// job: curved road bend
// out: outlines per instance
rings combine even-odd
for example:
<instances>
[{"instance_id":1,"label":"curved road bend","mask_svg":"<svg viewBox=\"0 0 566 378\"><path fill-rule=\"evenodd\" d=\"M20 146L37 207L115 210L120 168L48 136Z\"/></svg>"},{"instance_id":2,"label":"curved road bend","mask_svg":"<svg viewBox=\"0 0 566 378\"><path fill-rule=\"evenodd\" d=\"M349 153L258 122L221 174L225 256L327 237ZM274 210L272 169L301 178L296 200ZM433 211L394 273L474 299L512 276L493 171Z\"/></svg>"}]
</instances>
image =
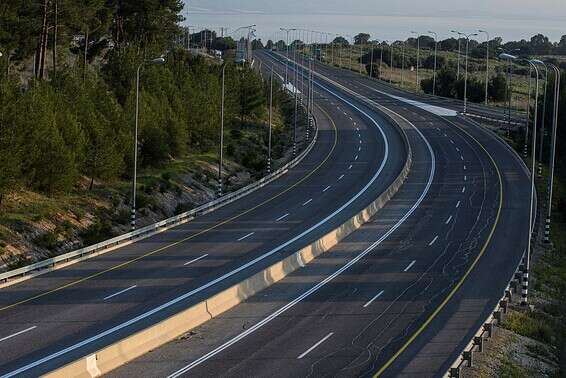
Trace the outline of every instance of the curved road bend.
<instances>
[{"instance_id":1,"label":"curved road bend","mask_svg":"<svg viewBox=\"0 0 566 378\"><path fill-rule=\"evenodd\" d=\"M37 375L62 365L158 321L254 273L314 240L358 212L379 195L399 173L405 162L406 154L399 131L387 122L378 118L379 123L371 121L344 102L341 109L322 103L316 114L320 127L319 141L309 156L285 176L242 200L163 233L117 250L0 290L0 317L3 325L0 337L0 375Z\"/></svg>"},{"instance_id":2,"label":"curved road bend","mask_svg":"<svg viewBox=\"0 0 566 378\"><path fill-rule=\"evenodd\" d=\"M516 231L527 227L528 178L519 160L506 146L477 127L457 117L439 117L376 92L371 88L357 89L361 94L373 98L406 118L415 128L410 134L415 154L415 168L399 193L374 220L351 235L328 254L230 311L202 326L189 336L150 353L110 375L115 376L134 376L142 371L157 376L217 376L219 371L224 376L367 376L377 373L386 376L433 376L442 374L496 303L516 267L525 244ZM321 94L320 101L333 104L336 100ZM420 204L416 198L418 192L423 196ZM260 52L261 59L271 59Z\"/></svg>"}]
</instances>

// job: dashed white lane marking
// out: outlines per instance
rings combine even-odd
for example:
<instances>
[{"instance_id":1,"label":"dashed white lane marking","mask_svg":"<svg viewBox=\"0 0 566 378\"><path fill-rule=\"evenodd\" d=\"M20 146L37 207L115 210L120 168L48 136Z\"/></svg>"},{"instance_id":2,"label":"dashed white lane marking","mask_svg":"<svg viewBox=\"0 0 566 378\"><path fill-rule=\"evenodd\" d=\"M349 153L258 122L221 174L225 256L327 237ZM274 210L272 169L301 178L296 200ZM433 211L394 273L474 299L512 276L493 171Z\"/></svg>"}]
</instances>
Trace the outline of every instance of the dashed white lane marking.
<instances>
[{"instance_id":1,"label":"dashed white lane marking","mask_svg":"<svg viewBox=\"0 0 566 378\"><path fill-rule=\"evenodd\" d=\"M30 331L36 328L37 328L37 326L33 326L28 328L5 337L1 338L0 337L0 342L7 340L22 334Z\"/></svg>"},{"instance_id":2,"label":"dashed white lane marking","mask_svg":"<svg viewBox=\"0 0 566 378\"><path fill-rule=\"evenodd\" d=\"M342 180L343 179L345 175L343 173L338 179L338 180Z\"/></svg>"},{"instance_id":3,"label":"dashed white lane marking","mask_svg":"<svg viewBox=\"0 0 566 378\"><path fill-rule=\"evenodd\" d=\"M360 138L359 143L360 144L362 144L362 140Z\"/></svg>"},{"instance_id":4,"label":"dashed white lane marking","mask_svg":"<svg viewBox=\"0 0 566 378\"><path fill-rule=\"evenodd\" d=\"M301 359L303 358L312 351L328 339L335 333L331 332L323 338L307 350L303 353L297 357L297 359Z\"/></svg>"},{"instance_id":5,"label":"dashed white lane marking","mask_svg":"<svg viewBox=\"0 0 566 378\"><path fill-rule=\"evenodd\" d=\"M302 206L306 206L307 205L311 202L312 202L313 199L309 199L309 200L302 204Z\"/></svg>"},{"instance_id":6,"label":"dashed white lane marking","mask_svg":"<svg viewBox=\"0 0 566 378\"><path fill-rule=\"evenodd\" d=\"M465 174L464 179L464 181L467 181L467 177Z\"/></svg>"},{"instance_id":7,"label":"dashed white lane marking","mask_svg":"<svg viewBox=\"0 0 566 378\"><path fill-rule=\"evenodd\" d=\"M456 151L459 152L460 152L460 148L456 147Z\"/></svg>"},{"instance_id":8,"label":"dashed white lane marking","mask_svg":"<svg viewBox=\"0 0 566 378\"><path fill-rule=\"evenodd\" d=\"M352 164L350 164L348 168L348 170L351 170L352 166Z\"/></svg>"},{"instance_id":9,"label":"dashed white lane marking","mask_svg":"<svg viewBox=\"0 0 566 378\"><path fill-rule=\"evenodd\" d=\"M465 158L461 155L460 154L460 158L463 162L464 159Z\"/></svg>"},{"instance_id":10,"label":"dashed white lane marking","mask_svg":"<svg viewBox=\"0 0 566 378\"><path fill-rule=\"evenodd\" d=\"M413 260L404 270L404 272L406 272L411 269L416 262L416 260Z\"/></svg>"},{"instance_id":11,"label":"dashed white lane marking","mask_svg":"<svg viewBox=\"0 0 566 378\"><path fill-rule=\"evenodd\" d=\"M367 308L372 303L382 295L383 295L384 291L382 290L376 295L372 298L366 303L363 306L363 308Z\"/></svg>"},{"instance_id":12,"label":"dashed white lane marking","mask_svg":"<svg viewBox=\"0 0 566 378\"><path fill-rule=\"evenodd\" d=\"M284 219L290 215L291 214L287 213L285 214L280 217L275 220L278 221L279 221Z\"/></svg>"},{"instance_id":13,"label":"dashed white lane marking","mask_svg":"<svg viewBox=\"0 0 566 378\"><path fill-rule=\"evenodd\" d=\"M190 265L191 264L204 258L208 256L208 254L205 254L199 257L189 261L184 264L184 266Z\"/></svg>"},{"instance_id":14,"label":"dashed white lane marking","mask_svg":"<svg viewBox=\"0 0 566 378\"><path fill-rule=\"evenodd\" d=\"M459 208L461 203L461 201L458 201L456 205L456 208Z\"/></svg>"},{"instance_id":15,"label":"dashed white lane marking","mask_svg":"<svg viewBox=\"0 0 566 378\"><path fill-rule=\"evenodd\" d=\"M115 293L103 298L103 300L107 300L109 299L117 296L133 289L137 287L137 285L134 285L130 287L122 290L116 293Z\"/></svg>"},{"instance_id":16,"label":"dashed white lane marking","mask_svg":"<svg viewBox=\"0 0 566 378\"><path fill-rule=\"evenodd\" d=\"M467 170L467 168L465 164L463 167L464 170Z\"/></svg>"},{"instance_id":17,"label":"dashed white lane marking","mask_svg":"<svg viewBox=\"0 0 566 378\"><path fill-rule=\"evenodd\" d=\"M449 217L445 222L445 224L451 223L449 222L452 220L453 216L452 215L450 216Z\"/></svg>"},{"instance_id":18,"label":"dashed white lane marking","mask_svg":"<svg viewBox=\"0 0 566 378\"><path fill-rule=\"evenodd\" d=\"M325 192L331 188L331 186L328 186L322 191Z\"/></svg>"},{"instance_id":19,"label":"dashed white lane marking","mask_svg":"<svg viewBox=\"0 0 566 378\"><path fill-rule=\"evenodd\" d=\"M237 241L241 241L253 235L256 232L252 232L238 239L237 240Z\"/></svg>"},{"instance_id":20,"label":"dashed white lane marking","mask_svg":"<svg viewBox=\"0 0 566 378\"><path fill-rule=\"evenodd\" d=\"M350 120L353 121L352 117L349 117Z\"/></svg>"},{"instance_id":21,"label":"dashed white lane marking","mask_svg":"<svg viewBox=\"0 0 566 378\"><path fill-rule=\"evenodd\" d=\"M439 236L435 236L433 240L431 242L430 241L428 245L431 246L437 241L438 237Z\"/></svg>"},{"instance_id":22,"label":"dashed white lane marking","mask_svg":"<svg viewBox=\"0 0 566 378\"><path fill-rule=\"evenodd\" d=\"M454 142L451 138L450 143L453 144L454 144Z\"/></svg>"},{"instance_id":23,"label":"dashed white lane marking","mask_svg":"<svg viewBox=\"0 0 566 378\"><path fill-rule=\"evenodd\" d=\"M462 193L464 193L466 191L466 187L464 186L462 189Z\"/></svg>"},{"instance_id":24,"label":"dashed white lane marking","mask_svg":"<svg viewBox=\"0 0 566 378\"><path fill-rule=\"evenodd\" d=\"M358 147L358 152L362 151L361 150L361 146Z\"/></svg>"},{"instance_id":25,"label":"dashed white lane marking","mask_svg":"<svg viewBox=\"0 0 566 378\"><path fill-rule=\"evenodd\" d=\"M356 155L354 160L357 161L359 156L357 155Z\"/></svg>"}]
</instances>

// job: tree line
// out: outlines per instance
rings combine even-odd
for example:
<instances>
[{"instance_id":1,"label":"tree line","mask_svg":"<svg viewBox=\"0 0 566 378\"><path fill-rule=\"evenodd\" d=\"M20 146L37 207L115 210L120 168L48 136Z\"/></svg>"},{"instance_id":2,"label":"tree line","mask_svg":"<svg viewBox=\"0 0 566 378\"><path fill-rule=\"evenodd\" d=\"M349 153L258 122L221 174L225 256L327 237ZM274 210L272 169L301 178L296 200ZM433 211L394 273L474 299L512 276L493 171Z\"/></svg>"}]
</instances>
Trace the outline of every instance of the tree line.
<instances>
[{"instance_id":1,"label":"tree line","mask_svg":"<svg viewBox=\"0 0 566 378\"><path fill-rule=\"evenodd\" d=\"M83 176L88 178L90 189L97 182L129 178L133 167L133 132L135 108L135 79L137 66L149 58L164 55L167 63L162 66L144 66L141 71L140 105L139 162L141 167L157 166L188 153L217 151L220 130L221 65L206 58L190 54L178 44L184 34L179 25L182 2L177 0L8 0L0 5L0 88L0 201L8 193L22 188L52 194L71 190ZM268 90L259 75L249 68L227 63L225 118L228 129L241 129L263 123ZM263 169L259 148L239 156L253 169ZM277 91L275 106L287 113L291 112L284 94ZM233 154L242 154L232 145Z\"/></svg>"}]
</instances>

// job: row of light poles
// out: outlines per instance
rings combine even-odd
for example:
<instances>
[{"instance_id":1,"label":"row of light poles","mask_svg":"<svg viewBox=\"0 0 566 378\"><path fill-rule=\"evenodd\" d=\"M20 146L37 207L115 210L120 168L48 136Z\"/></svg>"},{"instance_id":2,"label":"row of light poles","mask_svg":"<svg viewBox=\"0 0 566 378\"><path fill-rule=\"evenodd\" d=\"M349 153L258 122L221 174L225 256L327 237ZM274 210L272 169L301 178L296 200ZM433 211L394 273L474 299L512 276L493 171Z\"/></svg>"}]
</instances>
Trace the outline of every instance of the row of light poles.
<instances>
[{"instance_id":1,"label":"row of light poles","mask_svg":"<svg viewBox=\"0 0 566 378\"><path fill-rule=\"evenodd\" d=\"M536 193L535 188L536 162L537 150L536 152L537 136L538 108L540 72L538 67L543 66L545 70L544 100L546 104L546 96L548 77L548 68L550 67L554 72L554 106L552 120L552 129L550 155L550 169L547 187L547 212L545 222L544 242L550 242L550 232L552 209L552 203L556 146L556 139L558 119L561 75L559 68L552 64L535 59L531 60L518 58L519 57L507 53L503 53L498 56L509 61L522 61L527 63L530 67L529 74L529 83L530 83L532 72L535 71L535 95L534 110L532 126L531 167L531 190L530 197L529 218L528 241L523 270L522 279L521 303L527 306L531 253L533 238L533 232L535 197ZM544 141L544 132L541 124L541 130L539 152L538 156L539 162L539 174L542 167L542 156ZM528 119L525 132L526 138L528 138L528 131L530 124L529 117ZM544 122L546 106L544 103L541 122ZM531 96L531 91L529 88L529 103ZM530 104L528 111L530 115Z\"/></svg>"}]
</instances>

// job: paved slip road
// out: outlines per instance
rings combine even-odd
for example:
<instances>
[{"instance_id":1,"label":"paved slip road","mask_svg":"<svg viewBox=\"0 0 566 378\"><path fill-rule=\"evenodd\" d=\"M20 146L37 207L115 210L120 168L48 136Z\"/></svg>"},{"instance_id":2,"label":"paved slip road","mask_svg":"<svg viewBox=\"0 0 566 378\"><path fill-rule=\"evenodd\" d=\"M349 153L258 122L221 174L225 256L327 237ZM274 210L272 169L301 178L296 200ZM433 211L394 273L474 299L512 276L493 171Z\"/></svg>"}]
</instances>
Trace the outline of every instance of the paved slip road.
<instances>
[{"instance_id":1,"label":"paved slip road","mask_svg":"<svg viewBox=\"0 0 566 378\"><path fill-rule=\"evenodd\" d=\"M114 377L151 376L228 376L232 377L359 376L438 376L446 370L500 298L519 261L526 244L529 186L527 172L515 154L492 135L459 116L442 117L382 93L388 90L380 83L331 68L318 68L321 73L337 83L319 80L317 103L339 107L337 97L323 88L346 98L373 118L380 114L336 85L341 85L366 98L387 107L406 119L400 122L407 132L414 152L414 167L406 183L392 200L377 216L330 251L302 269L182 338L145 355L109 375ZM258 59L282 72L281 57L264 52L257 52Z\"/></svg>"},{"instance_id":2,"label":"paved slip road","mask_svg":"<svg viewBox=\"0 0 566 378\"><path fill-rule=\"evenodd\" d=\"M279 180L237 202L156 236L111 252L0 290L0 376L35 376L58 367L173 314L233 284L292 253L348 219L382 193L400 172L405 162L406 152L398 129L379 117L375 123L341 100L335 100L335 105L321 103L315 111L320 130L318 143L304 161Z\"/></svg>"}]
</instances>

